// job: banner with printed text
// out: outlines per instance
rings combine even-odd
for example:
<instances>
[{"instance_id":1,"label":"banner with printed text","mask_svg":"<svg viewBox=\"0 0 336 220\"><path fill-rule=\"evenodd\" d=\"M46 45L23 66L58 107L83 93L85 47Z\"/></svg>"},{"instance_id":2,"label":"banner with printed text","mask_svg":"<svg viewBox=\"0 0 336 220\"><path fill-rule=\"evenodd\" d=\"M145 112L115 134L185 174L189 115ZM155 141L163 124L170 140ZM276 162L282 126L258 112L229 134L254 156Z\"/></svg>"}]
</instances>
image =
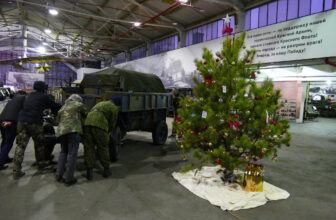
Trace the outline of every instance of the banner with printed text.
<instances>
[{"instance_id":1,"label":"banner with printed text","mask_svg":"<svg viewBox=\"0 0 336 220\"><path fill-rule=\"evenodd\" d=\"M245 42L247 49L253 49L258 50L254 61L264 63L286 61L317 58L336 56L336 33L335 29L336 19L336 10L326 12L317 14L265 27L249 31L247 33Z\"/></svg>"},{"instance_id":2,"label":"banner with printed text","mask_svg":"<svg viewBox=\"0 0 336 220\"><path fill-rule=\"evenodd\" d=\"M264 27L249 31L247 31L245 44L247 49L254 49L258 50L254 62L268 63L275 62L298 60L326 57L336 57L336 33L335 29L336 21L336 10L325 12L293 20ZM150 56L140 59L119 64L114 67L149 73L153 73L159 76L166 87L193 87L192 77L202 80L193 60L198 59L202 59L203 48L207 48L214 53L221 50L224 37L212 40L156 55ZM243 54L247 51L243 49Z\"/></svg>"}]
</instances>

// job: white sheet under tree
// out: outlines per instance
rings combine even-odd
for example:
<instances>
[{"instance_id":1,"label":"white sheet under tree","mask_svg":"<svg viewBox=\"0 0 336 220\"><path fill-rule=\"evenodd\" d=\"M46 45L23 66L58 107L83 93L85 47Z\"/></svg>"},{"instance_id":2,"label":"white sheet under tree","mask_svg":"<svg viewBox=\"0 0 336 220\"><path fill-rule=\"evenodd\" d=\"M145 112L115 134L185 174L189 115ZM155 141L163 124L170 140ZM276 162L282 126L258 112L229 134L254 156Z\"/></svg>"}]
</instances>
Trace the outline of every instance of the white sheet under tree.
<instances>
[{"instance_id":1,"label":"white sheet under tree","mask_svg":"<svg viewBox=\"0 0 336 220\"><path fill-rule=\"evenodd\" d=\"M252 208L263 205L268 201L273 200L287 199L290 194L286 191L264 181L264 192L247 192L242 189L240 185L236 184L226 184L220 179L220 175L216 173L220 168L219 166L213 167L206 166L200 171L195 174L195 170L190 171L185 173L174 172L172 175L176 180L190 191L196 195L202 198L208 200L212 204L218 206L223 210L235 210Z\"/></svg>"}]
</instances>

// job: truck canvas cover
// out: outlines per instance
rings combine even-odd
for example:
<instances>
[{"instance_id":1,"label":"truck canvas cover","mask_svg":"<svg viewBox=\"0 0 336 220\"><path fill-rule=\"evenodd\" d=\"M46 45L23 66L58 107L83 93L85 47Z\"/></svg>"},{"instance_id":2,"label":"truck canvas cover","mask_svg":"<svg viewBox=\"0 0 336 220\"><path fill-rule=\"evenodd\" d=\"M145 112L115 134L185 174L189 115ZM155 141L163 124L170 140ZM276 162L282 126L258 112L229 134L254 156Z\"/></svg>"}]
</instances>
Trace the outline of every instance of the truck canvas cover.
<instances>
[{"instance_id":1,"label":"truck canvas cover","mask_svg":"<svg viewBox=\"0 0 336 220\"><path fill-rule=\"evenodd\" d=\"M85 74L85 75L81 83L81 88L102 88L114 91L135 92L165 93L166 93L164 86L158 76L151 74L143 73L129 70L114 68L109 68L95 73Z\"/></svg>"}]
</instances>

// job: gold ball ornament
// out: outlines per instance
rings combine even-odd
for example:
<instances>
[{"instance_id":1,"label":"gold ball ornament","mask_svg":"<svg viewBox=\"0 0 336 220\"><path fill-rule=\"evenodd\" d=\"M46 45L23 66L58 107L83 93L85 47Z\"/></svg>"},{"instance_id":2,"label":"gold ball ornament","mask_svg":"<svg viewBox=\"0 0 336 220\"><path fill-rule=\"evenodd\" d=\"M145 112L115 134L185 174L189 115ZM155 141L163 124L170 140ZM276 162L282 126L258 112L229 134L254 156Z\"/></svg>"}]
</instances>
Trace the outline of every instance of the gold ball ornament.
<instances>
[{"instance_id":1,"label":"gold ball ornament","mask_svg":"<svg viewBox=\"0 0 336 220\"><path fill-rule=\"evenodd\" d=\"M243 152L243 148L239 148L238 150L241 154Z\"/></svg>"},{"instance_id":2,"label":"gold ball ornament","mask_svg":"<svg viewBox=\"0 0 336 220\"><path fill-rule=\"evenodd\" d=\"M278 160L278 158L277 157L273 157L272 160L273 162L277 162Z\"/></svg>"},{"instance_id":3,"label":"gold ball ornament","mask_svg":"<svg viewBox=\"0 0 336 220\"><path fill-rule=\"evenodd\" d=\"M187 160L187 159L184 154L182 158L183 161Z\"/></svg>"},{"instance_id":4,"label":"gold ball ornament","mask_svg":"<svg viewBox=\"0 0 336 220\"><path fill-rule=\"evenodd\" d=\"M232 65L235 65L235 63L236 62L232 61Z\"/></svg>"},{"instance_id":5,"label":"gold ball ornament","mask_svg":"<svg viewBox=\"0 0 336 220\"><path fill-rule=\"evenodd\" d=\"M212 146L212 143L210 142L207 144L210 146Z\"/></svg>"}]
</instances>

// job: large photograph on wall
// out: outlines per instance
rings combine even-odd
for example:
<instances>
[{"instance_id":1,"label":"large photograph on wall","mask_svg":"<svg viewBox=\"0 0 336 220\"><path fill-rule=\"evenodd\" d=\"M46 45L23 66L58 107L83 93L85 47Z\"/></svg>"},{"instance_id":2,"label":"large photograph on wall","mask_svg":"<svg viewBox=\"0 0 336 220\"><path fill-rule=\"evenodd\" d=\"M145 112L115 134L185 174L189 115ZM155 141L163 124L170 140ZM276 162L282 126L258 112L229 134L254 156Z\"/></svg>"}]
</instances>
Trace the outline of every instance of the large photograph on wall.
<instances>
[{"instance_id":1,"label":"large photograph on wall","mask_svg":"<svg viewBox=\"0 0 336 220\"><path fill-rule=\"evenodd\" d=\"M336 34L330 31L336 22L336 11L334 10L293 20L272 25L266 27L248 31L245 43L247 49L257 49L257 55L254 61L264 63L286 61L301 59L310 59L334 56L336 47L334 41ZM202 59L203 48L207 48L213 52L213 54L221 49L224 38L220 38L212 40L156 55L116 65L117 68L120 68L155 74L159 76L163 82L165 87L176 87L180 88L193 87L193 82L191 78L194 76L199 79L200 77L194 63L195 58Z\"/></svg>"},{"instance_id":2,"label":"large photograph on wall","mask_svg":"<svg viewBox=\"0 0 336 220\"><path fill-rule=\"evenodd\" d=\"M6 85L13 86L17 89L33 89L33 85L35 81L44 81L46 75L37 73L17 72L8 72L6 78Z\"/></svg>"}]
</instances>

